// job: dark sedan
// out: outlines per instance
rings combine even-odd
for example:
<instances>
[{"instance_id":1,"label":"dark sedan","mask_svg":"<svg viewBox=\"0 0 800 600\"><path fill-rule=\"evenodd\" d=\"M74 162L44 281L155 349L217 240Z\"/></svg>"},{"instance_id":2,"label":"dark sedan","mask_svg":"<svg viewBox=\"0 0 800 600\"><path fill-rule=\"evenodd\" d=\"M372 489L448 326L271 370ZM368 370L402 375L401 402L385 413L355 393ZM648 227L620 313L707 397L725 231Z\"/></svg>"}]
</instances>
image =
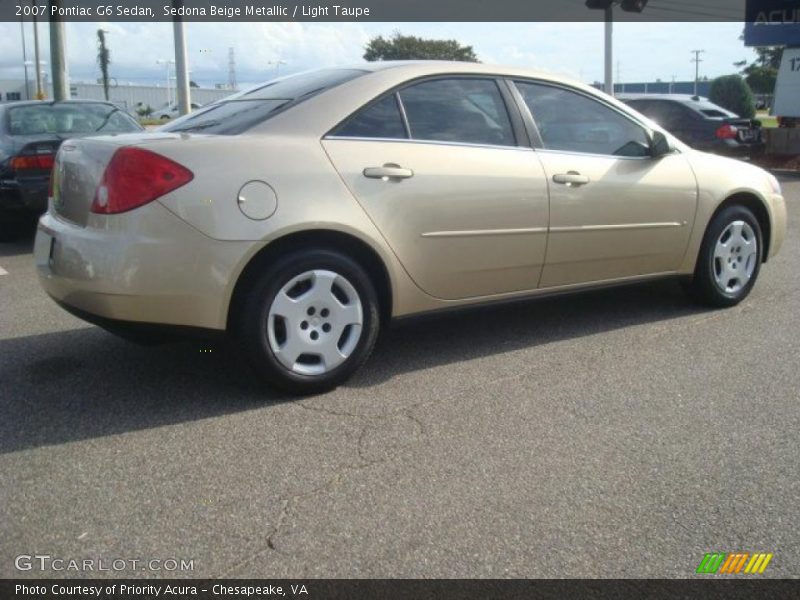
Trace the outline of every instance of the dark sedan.
<instances>
[{"instance_id":1,"label":"dark sedan","mask_svg":"<svg viewBox=\"0 0 800 600\"><path fill-rule=\"evenodd\" d=\"M118 133L139 132L144 130L132 117L111 103L95 101L30 101L0 104L0 239L8 239L17 236L21 225L33 215L41 214L47 209L48 184L55 154L64 139Z\"/></svg>"},{"instance_id":2,"label":"dark sedan","mask_svg":"<svg viewBox=\"0 0 800 600\"><path fill-rule=\"evenodd\" d=\"M760 121L745 119L699 96L672 94L621 94L618 98L660 125L685 143L698 150L737 157L747 157L759 153L763 148Z\"/></svg>"}]
</instances>

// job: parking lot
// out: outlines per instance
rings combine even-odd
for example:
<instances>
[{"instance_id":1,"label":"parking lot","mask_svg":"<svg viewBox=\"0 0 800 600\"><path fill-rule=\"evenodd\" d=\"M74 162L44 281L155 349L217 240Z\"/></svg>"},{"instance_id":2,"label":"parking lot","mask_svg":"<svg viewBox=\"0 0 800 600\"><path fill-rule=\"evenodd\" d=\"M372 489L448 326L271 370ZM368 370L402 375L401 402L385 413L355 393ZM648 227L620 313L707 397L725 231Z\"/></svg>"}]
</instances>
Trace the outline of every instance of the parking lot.
<instances>
[{"instance_id":1,"label":"parking lot","mask_svg":"<svg viewBox=\"0 0 800 600\"><path fill-rule=\"evenodd\" d=\"M30 254L32 239L0 246L0 577L114 575L15 569L15 556L41 554L68 559L192 559L194 569L183 573L124 568L122 576L297 577L691 577L705 552L769 552L775 554L763 577L800 576L800 367L800 179L783 179L790 220L786 246L763 269L753 294L737 308L714 311L692 306L675 283L664 282L495 307L402 323L386 334L371 360L351 383L328 395L295 400L262 388L235 352L222 345L190 343L152 347L132 345L66 314L40 291Z\"/></svg>"}]
</instances>

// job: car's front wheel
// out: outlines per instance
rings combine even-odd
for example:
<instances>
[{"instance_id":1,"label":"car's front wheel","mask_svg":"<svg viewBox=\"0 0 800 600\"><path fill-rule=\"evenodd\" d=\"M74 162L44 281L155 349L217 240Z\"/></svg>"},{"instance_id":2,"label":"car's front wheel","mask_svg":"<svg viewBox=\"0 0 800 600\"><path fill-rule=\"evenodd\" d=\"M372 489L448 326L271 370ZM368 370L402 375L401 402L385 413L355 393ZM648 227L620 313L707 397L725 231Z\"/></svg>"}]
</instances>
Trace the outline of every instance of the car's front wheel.
<instances>
[{"instance_id":1,"label":"car's front wheel","mask_svg":"<svg viewBox=\"0 0 800 600\"><path fill-rule=\"evenodd\" d=\"M239 335L256 370L272 384L294 394L320 393L334 388L351 376L366 360L374 347L380 325L379 308L377 295L368 275L355 261L338 252L322 249L310 249L292 253L274 262L259 275L247 293L238 327Z\"/></svg>"},{"instance_id":2,"label":"car's front wheel","mask_svg":"<svg viewBox=\"0 0 800 600\"><path fill-rule=\"evenodd\" d=\"M762 232L757 220L749 209L743 206L733 205L723 209L711 220L702 243L693 279L689 287L690 293L701 302L712 306L725 307L734 306L743 300L750 292L756 281L762 260L763 246Z\"/></svg>"}]
</instances>

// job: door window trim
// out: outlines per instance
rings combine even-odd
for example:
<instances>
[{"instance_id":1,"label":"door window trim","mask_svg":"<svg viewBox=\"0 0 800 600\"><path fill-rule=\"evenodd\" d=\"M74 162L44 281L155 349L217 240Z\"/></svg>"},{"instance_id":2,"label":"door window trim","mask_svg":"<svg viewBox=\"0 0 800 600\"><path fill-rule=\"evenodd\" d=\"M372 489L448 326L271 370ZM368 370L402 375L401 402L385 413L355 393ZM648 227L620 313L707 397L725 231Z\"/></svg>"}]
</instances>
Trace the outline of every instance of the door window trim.
<instances>
[{"instance_id":1,"label":"door window trim","mask_svg":"<svg viewBox=\"0 0 800 600\"><path fill-rule=\"evenodd\" d=\"M519 112L519 107L514 98L506 78L495 74L467 74L456 73L429 75L411 79L391 88L362 105L336 124L321 139L387 142L410 143L500 149L531 149L530 138L522 116ZM412 137L409 121L400 94L406 88L431 81L476 79L492 82L496 85L506 110L514 139L514 145L499 145L449 141L443 140L428 140L416 139ZM383 100L390 95L395 96L405 128L407 138L386 138L341 136L333 133L339 128L360 112Z\"/></svg>"}]
</instances>

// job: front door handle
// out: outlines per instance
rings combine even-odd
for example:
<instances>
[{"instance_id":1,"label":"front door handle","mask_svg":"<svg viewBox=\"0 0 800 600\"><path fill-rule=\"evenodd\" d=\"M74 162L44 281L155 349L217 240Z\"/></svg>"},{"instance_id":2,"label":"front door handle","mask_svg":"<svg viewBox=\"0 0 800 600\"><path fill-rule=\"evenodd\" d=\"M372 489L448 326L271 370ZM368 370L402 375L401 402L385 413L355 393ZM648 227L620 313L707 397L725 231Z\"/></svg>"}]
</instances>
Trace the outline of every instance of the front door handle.
<instances>
[{"instance_id":1,"label":"front door handle","mask_svg":"<svg viewBox=\"0 0 800 600\"><path fill-rule=\"evenodd\" d=\"M380 167L369 167L364 169L363 174L366 178L380 179L387 181L392 180L407 179L414 176L413 170L405 168L393 163L388 163Z\"/></svg>"},{"instance_id":2,"label":"front door handle","mask_svg":"<svg viewBox=\"0 0 800 600\"><path fill-rule=\"evenodd\" d=\"M557 174L553 175L553 180L555 183L564 184L573 187L588 184L590 181L589 177L582 175L576 171L570 171L564 174Z\"/></svg>"}]
</instances>

